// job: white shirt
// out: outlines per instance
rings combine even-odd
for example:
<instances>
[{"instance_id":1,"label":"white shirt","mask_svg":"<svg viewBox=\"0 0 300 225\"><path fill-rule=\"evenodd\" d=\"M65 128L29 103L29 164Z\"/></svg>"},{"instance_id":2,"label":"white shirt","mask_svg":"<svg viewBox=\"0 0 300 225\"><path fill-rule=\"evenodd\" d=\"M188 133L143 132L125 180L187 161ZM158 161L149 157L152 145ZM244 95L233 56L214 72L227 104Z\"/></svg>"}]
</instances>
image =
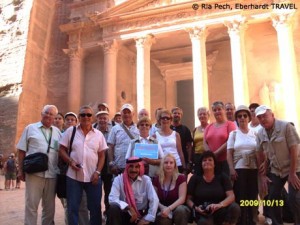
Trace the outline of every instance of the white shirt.
<instances>
[{"instance_id":1,"label":"white shirt","mask_svg":"<svg viewBox=\"0 0 300 225\"><path fill-rule=\"evenodd\" d=\"M36 176L47 178L55 178L59 172L58 165L57 167L58 159L58 142L61 137L61 133L57 127L51 126L51 128L47 128L43 126L42 122L38 122L29 125L25 128L19 141L16 147L20 150L26 152L26 156L34 153L41 152L48 155L48 170L44 172L35 173ZM50 139L50 135L52 135L51 140L49 153L47 154L48 144ZM52 133L51 131L52 128Z\"/></svg>"},{"instance_id":2,"label":"white shirt","mask_svg":"<svg viewBox=\"0 0 300 225\"><path fill-rule=\"evenodd\" d=\"M259 124L256 126L255 127L251 126L251 122L249 122L248 127L249 129L253 131L257 134L260 129L262 128L261 124Z\"/></svg>"},{"instance_id":3,"label":"white shirt","mask_svg":"<svg viewBox=\"0 0 300 225\"><path fill-rule=\"evenodd\" d=\"M180 157L178 153L176 141L176 131L174 131L168 136L163 136L158 133L160 132L156 132L156 138L158 142L161 146L163 150L164 155L167 155L168 153L172 154L175 158L177 166L182 166L182 163Z\"/></svg>"},{"instance_id":4,"label":"white shirt","mask_svg":"<svg viewBox=\"0 0 300 225\"><path fill-rule=\"evenodd\" d=\"M234 149L233 157L236 158L234 157L240 156L239 159L235 165L235 169L242 169L240 168L252 169L257 168L257 164L255 160L256 142L256 135L253 130L249 130L247 134L243 133L238 129L236 130L231 132L228 139L227 145L227 149ZM247 162L247 160L251 160L251 164L249 166L249 162ZM246 158L252 155L250 159ZM234 134L235 131L235 136Z\"/></svg>"},{"instance_id":5,"label":"white shirt","mask_svg":"<svg viewBox=\"0 0 300 225\"><path fill-rule=\"evenodd\" d=\"M91 178L93 174L97 168L98 160L98 153L107 149L108 148L104 137L102 133L98 130L93 128L88 132L86 136L84 134L81 128L78 124L76 131L74 139L72 146L72 150L70 156L73 160L80 164L81 164L82 168L78 171L76 171L69 167L67 172L67 176L78 181L85 182L91 182ZM64 133L59 143L69 149L69 143L72 135L73 127L69 127Z\"/></svg>"},{"instance_id":6,"label":"white shirt","mask_svg":"<svg viewBox=\"0 0 300 225\"><path fill-rule=\"evenodd\" d=\"M136 143L149 144L157 144L158 146L158 157L159 159L163 158L164 154L161 145L158 143L154 143L153 141L149 140L150 138L150 136L146 137L148 138L144 138L140 136L139 136L138 140L140 141ZM138 139L134 139L133 141L131 141L128 147L127 152L125 158L126 159L127 159L134 155L133 154L134 147L133 145L137 142L132 142L135 140L135 141ZM147 174L151 177L155 177L153 176L157 175L157 174L159 167L158 165L149 165L149 174ZM154 139L156 141L152 136L151 139Z\"/></svg>"},{"instance_id":7,"label":"white shirt","mask_svg":"<svg viewBox=\"0 0 300 225\"><path fill-rule=\"evenodd\" d=\"M123 169L125 168L126 164L125 158L129 144L131 140L131 139L121 126L121 124L116 124L112 129L110 133L108 138L107 143L114 145L114 159L113 159L118 168ZM135 125L134 124L129 127L127 127L129 131L132 135L135 138L139 136L139 131Z\"/></svg>"},{"instance_id":8,"label":"white shirt","mask_svg":"<svg viewBox=\"0 0 300 225\"><path fill-rule=\"evenodd\" d=\"M134 182L133 180L131 184L134 196L135 196L136 205L138 210L143 210L148 208L148 214L144 216L144 219L151 222L155 221L159 200L157 196L156 192L152 184L150 177L143 175L138 177ZM123 211L128 205L126 201L126 196L124 191L124 187L123 174L120 174L114 179L109 197L109 204L114 203L118 204Z\"/></svg>"}]
</instances>

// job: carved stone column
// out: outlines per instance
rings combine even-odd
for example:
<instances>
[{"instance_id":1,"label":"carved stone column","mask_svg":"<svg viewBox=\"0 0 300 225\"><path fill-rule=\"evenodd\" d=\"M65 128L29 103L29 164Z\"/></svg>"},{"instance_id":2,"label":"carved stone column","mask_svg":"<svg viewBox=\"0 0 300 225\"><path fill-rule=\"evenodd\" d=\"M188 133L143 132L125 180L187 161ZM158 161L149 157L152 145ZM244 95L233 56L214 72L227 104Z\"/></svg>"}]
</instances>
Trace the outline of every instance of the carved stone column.
<instances>
[{"instance_id":1,"label":"carved stone column","mask_svg":"<svg viewBox=\"0 0 300 225\"><path fill-rule=\"evenodd\" d=\"M105 41L102 46L103 47L104 55L104 66L103 87L102 94L103 98L103 102L106 102L109 106L111 115L112 114L113 114L117 111L116 108L116 101L117 103L116 95L117 97L116 88L116 70L117 62L118 44L115 39L110 41Z\"/></svg>"},{"instance_id":2,"label":"carved stone column","mask_svg":"<svg viewBox=\"0 0 300 225\"><path fill-rule=\"evenodd\" d=\"M64 51L70 58L69 73L68 94L68 111L76 112L77 113L78 112L81 105L82 89L82 66L83 50L80 48L76 49L64 49Z\"/></svg>"},{"instance_id":3,"label":"carved stone column","mask_svg":"<svg viewBox=\"0 0 300 225\"><path fill-rule=\"evenodd\" d=\"M192 44L193 66L193 79L194 101L194 125L199 124L197 113L197 109L204 106L208 107L209 102L208 93L208 83L207 72L206 51L206 47L205 43L207 34L205 27L194 27L196 28L186 29L189 33L191 40Z\"/></svg>"},{"instance_id":4,"label":"carved stone column","mask_svg":"<svg viewBox=\"0 0 300 225\"><path fill-rule=\"evenodd\" d=\"M151 111L151 97L150 93L151 89L150 72L150 51L152 43L154 43L154 38L152 35L148 35L144 37L140 37L135 39L136 43L137 55L137 72L136 76L137 82L137 109L138 111L144 108L148 109L150 113Z\"/></svg>"},{"instance_id":5,"label":"carved stone column","mask_svg":"<svg viewBox=\"0 0 300 225\"><path fill-rule=\"evenodd\" d=\"M227 26L230 39L231 48L232 68L234 99L234 104L237 106L242 104L247 106L249 103L249 98L248 83L247 72L245 52L244 37L244 33L246 26L243 19L236 21L238 20L232 21L226 21L225 24Z\"/></svg>"},{"instance_id":6,"label":"carved stone column","mask_svg":"<svg viewBox=\"0 0 300 225\"><path fill-rule=\"evenodd\" d=\"M273 25L277 31L277 35L279 51L280 60L281 76L281 80L283 88L283 92L284 106L283 105L284 113L284 117L295 124L296 127L299 128L298 115L300 114L299 101L299 88L297 74L297 68L295 54L295 50L292 29L292 20L293 12L280 12L277 14L273 14L272 17Z\"/></svg>"}]
</instances>

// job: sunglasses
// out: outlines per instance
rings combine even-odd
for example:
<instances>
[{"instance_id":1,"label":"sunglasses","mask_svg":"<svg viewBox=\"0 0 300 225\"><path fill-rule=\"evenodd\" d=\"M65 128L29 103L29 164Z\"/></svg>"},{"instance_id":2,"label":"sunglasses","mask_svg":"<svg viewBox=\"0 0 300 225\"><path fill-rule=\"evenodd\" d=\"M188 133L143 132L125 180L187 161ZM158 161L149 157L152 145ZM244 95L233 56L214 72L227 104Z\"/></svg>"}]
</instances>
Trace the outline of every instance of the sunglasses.
<instances>
[{"instance_id":1,"label":"sunglasses","mask_svg":"<svg viewBox=\"0 0 300 225\"><path fill-rule=\"evenodd\" d=\"M239 115L236 116L240 119L243 118L247 118L249 116L246 114L241 114Z\"/></svg>"},{"instance_id":2,"label":"sunglasses","mask_svg":"<svg viewBox=\"0 0 300 225\"><path fill-rule=\"evenodd\" d=\"M164 116L166 117L160 117L161 120L171 120L171 118L169 117Z\"/></svg>"},{"instance_id":3,"label":"sunglasses","mask_svg":"<svg viewBox=\"0 0 300 225\"><path fill-rule=\"evenodd\" d=\"M80 113L80 115L79 113L80 117L87 117L85 116L89 117L92 117L92 114L90 113Z\"/></svg>"}]
</instances>

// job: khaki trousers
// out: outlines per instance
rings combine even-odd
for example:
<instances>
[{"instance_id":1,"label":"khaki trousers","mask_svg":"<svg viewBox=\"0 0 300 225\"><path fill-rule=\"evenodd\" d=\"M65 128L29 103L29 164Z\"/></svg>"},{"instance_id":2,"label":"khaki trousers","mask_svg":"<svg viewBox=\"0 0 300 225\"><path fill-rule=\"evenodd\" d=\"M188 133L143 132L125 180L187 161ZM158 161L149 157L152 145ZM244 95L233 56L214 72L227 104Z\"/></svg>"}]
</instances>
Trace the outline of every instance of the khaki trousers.
<instances>
[{"instance_id":1,"label":"khaki trousers","mask_svg":"<svg viewBox=\"0 0 300 225\"><path fill-rule=\"evenodd\" d=\"M37 225L38 208L39 206L40 200L42 200L42 212L41 225L53 225L54 223L55 206L56 186L56 178L44 178L29 174L26 173L26 180L25 185L26 183L25 198L25 220L24 225Z\"/></svg>"}]
</instances>

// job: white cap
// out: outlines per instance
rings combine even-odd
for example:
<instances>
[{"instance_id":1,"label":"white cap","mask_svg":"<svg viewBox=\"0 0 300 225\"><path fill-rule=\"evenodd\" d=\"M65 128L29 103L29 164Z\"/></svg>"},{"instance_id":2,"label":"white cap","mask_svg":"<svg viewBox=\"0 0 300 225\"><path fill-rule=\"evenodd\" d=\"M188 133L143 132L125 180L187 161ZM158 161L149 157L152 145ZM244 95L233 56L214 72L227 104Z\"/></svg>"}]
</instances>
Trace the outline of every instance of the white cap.
<instances>
[{"instance_id":1,"label":"white cap","mask_svg":"<svg viewBox=\"0 0 300 225\"><path fill-rule=\"evenodd\" d=\"M109 115L108 111L100 111L95 114L96 117L101 114L104 114Z\"/></svg>"},{"instance_id":2,"label":"white cap","mask_svg":"<svg viewBox=\"0 0 300 225\"><path fill-rule=\"evenodd\" d=\"M128 104L124 104L121 108L121 112L122 111L125 109L127 109L131 111L132 113L134 110L134 109L132 105L127 103Z\"/></svg>"},{"instance_id":3,"label":"white cap","mask_svg":"<svg viewBox=\"0 0 300 225\"><path fill-rule=\"evenodd\" d=\"M78 118L76 114L77 113L72 112L67 112L64 116L65 120L67 116L71 115L75 117L77 120Z\"/></svg>"},{"instance_id":4,"label":"white cap","mask_svg":"<svg viewBox=\"0 0 300 225\"><path fill-rule=\"evenodd\" d=\"M271 110L271 108L265 105L262 105L258 107L255 109L255 115L258 116L263 114L266 113L267 110Z\"/></svg>"}]
</instances>

